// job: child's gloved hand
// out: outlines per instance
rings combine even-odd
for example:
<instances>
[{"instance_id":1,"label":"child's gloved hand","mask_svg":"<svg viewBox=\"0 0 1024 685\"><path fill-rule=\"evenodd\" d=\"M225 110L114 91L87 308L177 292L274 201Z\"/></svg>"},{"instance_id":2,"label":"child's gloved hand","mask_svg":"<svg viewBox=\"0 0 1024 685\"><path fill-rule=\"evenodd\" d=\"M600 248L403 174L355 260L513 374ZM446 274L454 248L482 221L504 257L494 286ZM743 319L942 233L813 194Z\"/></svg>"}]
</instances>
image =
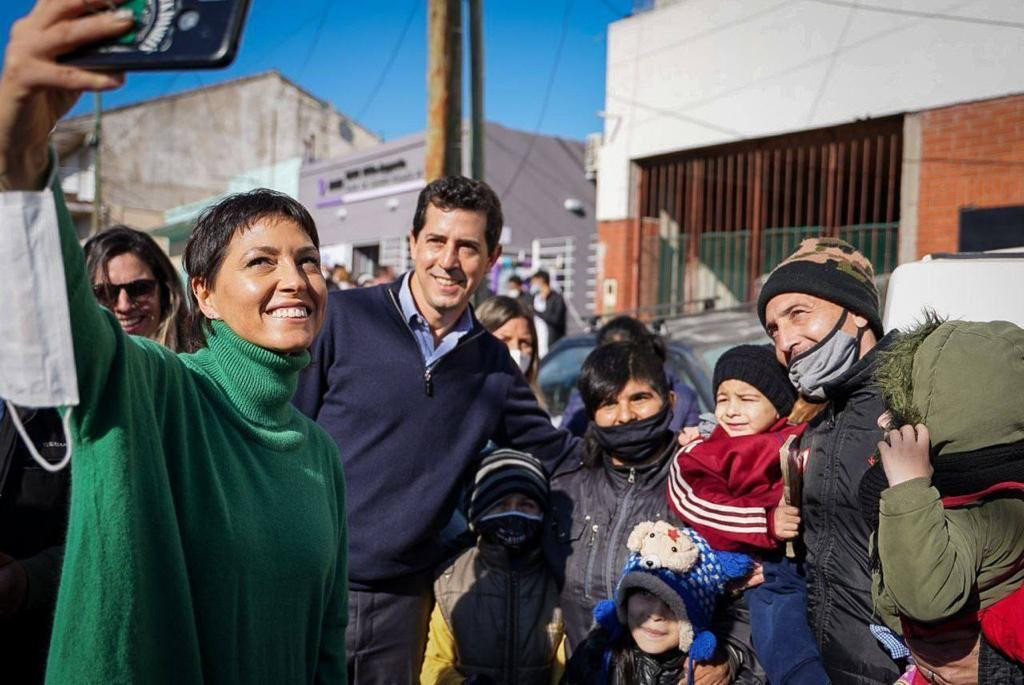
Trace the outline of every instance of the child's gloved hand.
<instances>
[{"instance_id":1,"label":"child's gloved hand","mask_svg":"<svg viewBox=\"0 0 1024 685\"><path fill-rule=\"evenodd\" d=\"M926 477L930 478L933 473L933 468L930 459L930 439L927 427L921 423L915 426L905 425L899 429L888 431L884 440L878 443L878 449L886 476L890 487L917 478Z\"/></svg>"},{"instance_id":2,"label":"child's gloved hand","mask_svg":"<svg viewBox=\"0 0 1024 685\"><path fill-rule=\"evenodd\" d=\"M799 532L800 518L800 511L798 507L787 505L783 496L773 513L773 529L774 535L777 539L785 541L791 540L797 537Z\"/></svg>"}]
</instances>

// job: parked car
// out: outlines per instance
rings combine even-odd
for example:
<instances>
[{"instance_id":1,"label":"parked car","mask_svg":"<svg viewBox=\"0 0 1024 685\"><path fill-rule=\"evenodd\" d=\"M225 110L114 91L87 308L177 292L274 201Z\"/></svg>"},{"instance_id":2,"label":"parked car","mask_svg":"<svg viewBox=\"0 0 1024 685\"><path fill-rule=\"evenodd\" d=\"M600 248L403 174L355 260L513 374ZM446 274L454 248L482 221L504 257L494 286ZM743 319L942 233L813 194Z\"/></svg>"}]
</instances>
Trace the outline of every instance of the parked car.
<instances>
[{"instance_id":1,"label":"parked car","mask_svg":"<svg viewBox=\"0 0 1024 685\"><path fill-rule=\"evenodd\" d=\"M927 256L921 260L902 264L894 270L888 282L883 315L883 325L886 331L908 328L921 319L924 309L932 310L942 317L979 321L1005 320L1024 327L1024 299L1019 295L1024 278L1024 247L1013 250L973 253L938 254Z\"/></svg>"},{"instance_id":2,"label":"parked car","mask_svg":"<svg viewBox=\"0 0 1024 685\"><path fill-rule=\"evenodd\" d=\"M735 309L712 311L655 321L656 330L666 339L669 366L676 377L691 386L697 393L702 411L710 411L714 404L711 382L714 366L719 356L732 346L746 343L769 342L752 304ZM571 393L576 386L583 362L596 345L596 335L590 333L563 338L555 344L541 362L539 381L549 411L556 420L561 416Z\"/></svg>"}]
</instances>

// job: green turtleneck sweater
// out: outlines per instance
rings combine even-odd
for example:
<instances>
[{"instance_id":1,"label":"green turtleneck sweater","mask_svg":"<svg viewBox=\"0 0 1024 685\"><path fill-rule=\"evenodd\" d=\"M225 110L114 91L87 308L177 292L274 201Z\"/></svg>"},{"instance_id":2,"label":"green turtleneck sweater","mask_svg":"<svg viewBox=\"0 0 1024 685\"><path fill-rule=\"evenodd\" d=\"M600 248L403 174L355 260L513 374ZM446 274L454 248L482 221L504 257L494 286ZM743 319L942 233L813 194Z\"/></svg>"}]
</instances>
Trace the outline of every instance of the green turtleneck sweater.
<instances>
[{"instance_id":1,"label":"green turtleneck sweater","mask_svg":"<svg viewBox=\"0 0 1024 685\"><path fill-rule=\"evenodd\" d=\"M344 635L347 618L346 534L343 477L335 443L321 428L291 407L290 400L309 354L282 356L244 341L222 322L216 322L207 347L192 355L177 355L150 341L124 334L115 318L95 302L71 221L57 182L52 184L57 205L80 396L71 421L73 446L71 514L47 676L48 683L345 683L346 676Z\"/></svg>"}]
</instances>

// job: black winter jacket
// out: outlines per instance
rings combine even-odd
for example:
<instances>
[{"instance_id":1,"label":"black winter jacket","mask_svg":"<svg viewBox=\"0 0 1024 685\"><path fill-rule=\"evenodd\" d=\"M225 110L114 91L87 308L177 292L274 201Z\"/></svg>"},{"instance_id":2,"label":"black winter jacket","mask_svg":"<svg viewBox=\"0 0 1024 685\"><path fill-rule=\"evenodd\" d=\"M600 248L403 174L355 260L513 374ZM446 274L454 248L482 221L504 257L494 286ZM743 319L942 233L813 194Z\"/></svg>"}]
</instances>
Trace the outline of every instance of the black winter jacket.
<instances>
[{"instance_id":1,"label":"black winter jacket","mask_svg":"<svg viewBox=\"0 0 1024 685\"><path fill-rule=\"evenodd\" d=\"M869 630L869 624L881 622L873 615L868 547L869 529L862 514L858 496L859 487L882 433L876 421L884 409L880 391L873 385L872 376L878 353L891 343L891 335L884 338L848 372L824 388L830 405L811 421L800 446L809 450L802 497L803 539L807 549L808 597L811 628L819 644L826 669L835 685L893 683L901 672Z\"/></svg>"},{"instance_id":2,"label":"black winter jacket","mask_svg":"<svg viewBox=\"0 0 1024 685\"><path fill-rule=\"evenodd\" d=\"M4 407L0 428L0 552L19 561L27 576L27 593L17 613L9 618L0 618L0 660L3 682L20 683L42 682L63 555L70 491L70 467L54 475L38 466L29 454ZM18 412L27 432L42 457L52 463L56 463L65 455L66 441L59 415L52 409L31 410L25 409Z\"/></svg>"},{"instance_id":3,"label":"black winter jacket","mask_svg":"<svg viewBox=\"0 0 1024 685\"><path fill-rule=\"evenodd\" d=\"M602 683L606 685L621 685L625 680L619 673L625 667L612 660L606 671L605 654L609 646L608 634L601 628L595 628L571 658L561 681L562 685L594 685ZM676 651L666 658L659 658L651 656L634 646L626 647L633 664L629 671L631 682L647 685L677 685L681 682L686 682L686 655Z\"/></svg>"},{"instance_id":4,"label":"black winter jacket","mask_svg":"<svg viewBox=\"0 0 1024 685\"><path fill-rule=\"evenodd\" d=\"M642 521L673 520L667 502L667 478L672 459L679 450L674 437L659 461L643 468L614 468L607 461L601 466L587 468L579 457L552 476L548 528L545 532L544 547L560 590L559 604L564 619L568 654L587 637L594 624L592 610L597 603L613 596L628 554L626 543L631 530ZM749 621L744 600L740 599L721 605L715 620L715 633L724 638L726 653L737 674L737 683L763 683L763 674L751 648Z\"/></svg>"}]
</instances>

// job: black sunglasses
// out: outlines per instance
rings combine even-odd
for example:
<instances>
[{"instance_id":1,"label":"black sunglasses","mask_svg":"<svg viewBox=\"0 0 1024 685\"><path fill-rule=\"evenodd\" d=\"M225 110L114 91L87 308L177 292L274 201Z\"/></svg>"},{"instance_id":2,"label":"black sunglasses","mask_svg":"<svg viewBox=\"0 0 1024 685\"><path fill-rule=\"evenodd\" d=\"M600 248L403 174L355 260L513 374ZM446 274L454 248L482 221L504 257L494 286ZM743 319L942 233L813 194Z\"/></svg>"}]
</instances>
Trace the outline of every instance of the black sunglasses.
<instances>
[{"instance_id":1,"label":"black sunglasses","mask_svg":"<svg viewBox=\"0 0 1024 685\"><path fill-rule=\"evenodd\" d=\"M119 284L101 283L93 286L94 297L102 304L108 306L116 301L123 288L130 300L136 300L143 297L150 296L155 292L158 284L155 279L138 279L130 282Z\"/></svg>"}]
</instances>

